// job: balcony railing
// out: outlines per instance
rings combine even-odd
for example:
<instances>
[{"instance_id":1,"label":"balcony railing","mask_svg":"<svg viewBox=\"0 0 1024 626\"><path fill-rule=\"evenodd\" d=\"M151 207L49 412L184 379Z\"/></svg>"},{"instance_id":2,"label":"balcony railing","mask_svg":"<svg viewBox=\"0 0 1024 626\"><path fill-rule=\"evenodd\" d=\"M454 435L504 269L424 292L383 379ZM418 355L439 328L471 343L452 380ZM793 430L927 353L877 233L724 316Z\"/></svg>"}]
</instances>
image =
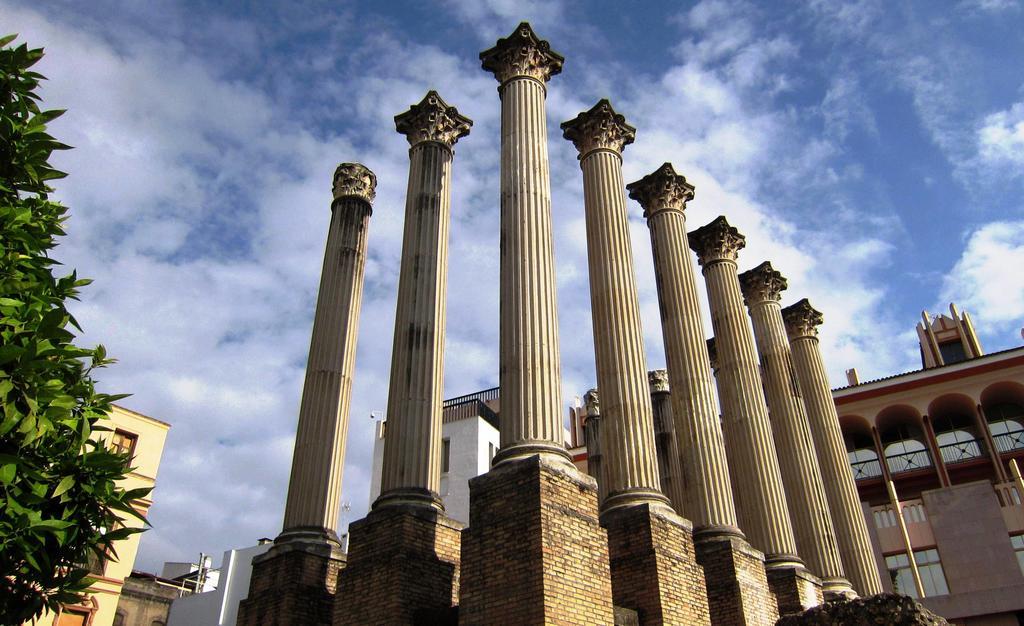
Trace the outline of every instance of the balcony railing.
<instances>
[{"instance_id":1,"label":"balcony railing","mask_svg":"<svg viewBox=\"0 0 1024 626\"><path fill-rule=\"evenodd\" d=\"M946 465L956 464L973 460L982 456L983 452L983 444L981 440L972 440L960 441L939 446L940 453L943 460Z\"/></svg>"},{"instance_id":2,"label":"balcony railing","mask_svg":"<svg viewBox=\"0 0 1024 626\"><path fill-rule=\"evenodd\" d=\"M1024 430L1018 430L1000 434L993 436L997 449L1000 453L1004 453L1024 448Z\"/></svg>"},{"instance_id":3,"label":"balcony railing","mask_svg":"<svg viewBox=\"0 0 1024 626\"><path fill-rule=\"evenodd\" d=\"M855 480L874 478L882 475L882 470L878 459L870 459L851 463L851 467L853 474Z\"/></svg>"},{"instance_id":4,"label":"balcony railing","mask_svg":"<svg viewBox=\"0 0 1024 626\"><path fill-rule=\"evenodd\" d=\"M476 401L484 402L498 398L500 389L499 387L492 388L473 393L444 400L443 407L447 408L461 404Z\"/></svg>"},{"instance_id":5,"label":"balcony railing","mask_svg":"<svg viewBox=\"0 0 1024 626\"><path fill-rule=\"evenodd\" d=\"M907 472L930 467L932 462L926 450L907 452L891 455L887 455L886 459L890 472L895 473Z\"/></svg>"}]
</instances>

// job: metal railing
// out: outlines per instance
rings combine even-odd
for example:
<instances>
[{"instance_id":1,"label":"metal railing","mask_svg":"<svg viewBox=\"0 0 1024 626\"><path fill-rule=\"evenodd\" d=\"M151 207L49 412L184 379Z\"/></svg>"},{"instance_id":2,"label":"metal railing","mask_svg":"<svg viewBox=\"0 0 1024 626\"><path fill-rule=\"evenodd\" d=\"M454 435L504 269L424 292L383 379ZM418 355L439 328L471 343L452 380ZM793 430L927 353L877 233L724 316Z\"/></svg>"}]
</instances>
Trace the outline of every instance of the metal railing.
<instances>
[{"instance_id":1,"label":"metal railing","mask_svg":"<svg viewBox=\"0 0 1024 626\"><path fill-rule=\"evenodd\" d=\"M1024 448L1024 429L993 435L997 450L1001 453L1011 452L1010 451Z\"/></svg>"},{"instance_id":2,"label":"metal railing","mask_svg":"<svg viewBox=\"0 0 1024 626\"><path fill-rule=\"evenodd\" d=\"M855 480L874 478L882 475L882 470L878 459L870 459L851 463L851 467L853 474Z\"/></svg>"},{"instance_id":3,"label":"metal railing","mask_svg":"<svg viewBox=\"0 0 1024 626\"><path fill-rule=\"evenodd\" d=\"M493 400L499 398L499 387L492 388L469 394L448 399L443 402L443 407L445 408L473 401L478 401L485 402L489 400Z\"/></svg>"},{"instance_id":4,"label":"metal railing","mask_svg":"<svg viewBox=\"0 0 1024 626\"><path fill-rule=\"evenodd\" d=\"M977 438L973 440L960 441L939 446L939 450L943 461L947 465L955 464L973 460L982 456L983 452L983 442Z\"/></svg>"},{"instance_id":5,"label":"metal railing","mask_svg":"<svg viewBox=\"0 0 1024 626\"><path fill-rule=\"evenodd\" d=\"M932 466L932 462L928 453L926 450L907 452L885 456L890 472L894 474L918 470Z\"/></svg>"}]
</instances>

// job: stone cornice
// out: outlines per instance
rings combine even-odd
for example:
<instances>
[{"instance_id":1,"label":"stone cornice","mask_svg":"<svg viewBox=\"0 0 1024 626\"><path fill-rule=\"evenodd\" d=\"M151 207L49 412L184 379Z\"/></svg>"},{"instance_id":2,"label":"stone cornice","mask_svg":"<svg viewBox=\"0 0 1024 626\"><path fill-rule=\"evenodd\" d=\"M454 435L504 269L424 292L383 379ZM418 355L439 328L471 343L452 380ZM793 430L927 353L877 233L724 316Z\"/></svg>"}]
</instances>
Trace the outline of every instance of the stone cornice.
<instances>
[{"instance_id":1,"label":"stone cornice","mask_svg":"<svg viewBox=\"0 0 1024 626\"><path fill-rule=\"evenodd\" d=\"M358 198L371 205L375 197L376 177L373 172L363 165L358 163L342 163L336 169L333 181L333 195L335 201L345 198Z\"/></svg>"},{"instance_id":2,"label":"stone cornice","mask_svg":"<svg viewBox=\"0 0 1024 626\"><path fill-rule=\"evenodd\" d=\"M739 275L739 280L745 303L750 306L765 302L778 302L781 298L781 294L788 286L788 282L778 271L774 269L769 261L765 261L757 266Z\"/></svg>"},{"instance_id":3,"label":"stone cornice","mask_svg":"<svg viewBox=\"0 0 1024 626\"><path fill-rule=\"evenodd\" d=\"M439 142L450 148L462 137L468 135L473 123L471 119L460 114L456 107L448 105L435 90L430 90L419 104L412 105L408 111L395 116L396 131L407 136L410 144L414 146L424 142Z\"/></svg>"},{"instance_id":4,"label":"stone cornice","mask_svg":"<svg viewBox=\"0 0 1024 626\"><path fill-rule=\"evenodd\" d=\"M553 76L561 72L565 58L550 49L550 44L546 41L539 39L527 22L522 22L511 35L498 40L495 46L479 54L483 69L492 72L498 81L503 84L514 77L529 77L545 83Z\"/></svg>"},{"instance_id":5,"label":"stone cornice","mask_svg":"<svg viewBox=\"0 0 1024 626\"><path fill-rule=\"evenodd\" d=\"M803 337L818 337L818 328L823 322L823 315L811 305L808 299L804 298L794 304L782 309L782 313L788 335L791 340Z\"/></svg>"},{"instance_id":6,"label":"stone cornice","mask_svg":"<svg viewBox=\"0 0 1024 626\"><path fill-rule=\"evenodd\" d=\"M735 262L739 251L745 247L745 237L729 224L724 216L720 216L708 224L689 233L688 240L690 248L697 253L699 262L703 266L716 261L726 260Z\"/></svg>"},{"instance_id":7,"label":"stone cornice","mask_svg":"<svg viewBox=\"0 0 1024 626\"><path fill-rule=\"evenodd\" d=\"M662 393L669 392L670 388L667 370L665 369L648 370L648 381L651 393Z\"/></svg>"},{"instance_id":8,"label":"stone cornice","mask_svg":"<svg viewBox=\"0 0 1024 626\"><path fill-rule=\"evenodd\" d=\"M624 116L615 112L608 99L602 99L591 109L581 113L574 119L564 122L560 125L564 138L573 142L579 152L580 161L595 150L609 150L621 154L624 147L634 141L636 128L626 123Z\"/></svg>"},{"instance_id":9,"label":"stone cornice","mask_svg":"<svg viewBox=\"0 0 1024 626\"><path fill-rule=\"evenodd\" d=\"M587 417L600 416L600 405L598 391L592 388L584 394L584 403Z\"/></svg>"},{"instance_id":10,"label":"stone cornice","mask_svg":"<svg viewBox=\"0 0 1024 626\"><path fill-rule=\"evenodd\" d=\"M686 208L686 203L694 198L694 186L688 183L684 176L677 174L670 163L665 163L654 172L626 186L630 198L635 200L643 207L645 219L661 210L670 209L682 211Z\"/></svg>"}]
</instances>

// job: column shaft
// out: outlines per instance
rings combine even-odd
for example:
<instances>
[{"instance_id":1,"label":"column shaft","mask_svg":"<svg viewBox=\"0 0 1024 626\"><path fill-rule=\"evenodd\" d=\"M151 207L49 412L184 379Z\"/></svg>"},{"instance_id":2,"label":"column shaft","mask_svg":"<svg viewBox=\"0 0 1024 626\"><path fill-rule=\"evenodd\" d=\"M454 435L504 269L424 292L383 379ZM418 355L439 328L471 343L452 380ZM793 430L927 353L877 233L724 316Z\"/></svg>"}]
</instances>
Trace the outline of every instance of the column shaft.
<instances>
[{"instance_id":1,"label":"column shaft","mask_svg":"<svg viewBox=\"0 0 1024 626\"><path fill-rule=\"evenodd\" d=\"M594 150L582 158L590 284L597 379L601 400L601 449L609 483L607 489L608 497L602 505L604 511L618 503L634 503L652 498L661 499L653 429L653 414L647 378L646 362L621 171L621 156L609 150Z\"/></svg>"},{"instance_id":2,"label":"column shaft","mask_svg":"<svg viewBox=\"0 0 1024 626\"><path fill-rule=\"evenodd\" d=\"M802 392L818 462L845 572L856 591L864 596L882 593L882 588L872 547L843 440L836 410L816 334L815 324L810 325L795 323L790 313L806 300L785 310L787 325L789 329L793 362Z\"/></svg>"},{"instance_id":3,"label":"column shaft","mask_svg":"<svg viewBox=\"0 0 1024 626\"><path fill-rule=\"evenodd\" d=\"M437 142L422 142L411 148L403 243L387 411L387 431L382 462L381 501L387 499L390 492L420 491L437 500L440 487L440 456L444 342L446 315L446 292L452 151L447 147Z\"/></svg>"},{"instance_id":4,"label":"column shaft","mask_svg":"<svg viewBox=\"0 0 1024 626\"><path fill-rule=\"evenodd\" d=\"M653 370L648 372L648 381L650 386L656 451L662 493L668 497L679 514L686 516L687 496L686 483L682 472L681 459L677 441L671 395L666 370Z\"/></svg>"},{"instance_id":5,"label":"column shaft","mask_svg":"<svg viewBox=\"0 0 1024 626\"><path fill-rule=\"evenodd\" d=\"M734 261L721 260L704 267L718 355L720 387L731 391L722 398L723 424L731 471L742 517L745 521L743 528L756 547L764 551L768 562L779 559L792 561L797 553L761 382L760 369L755 354L754 342L743 305Z\"/></svg>"},{"instance_id":6,"label":"column shaft","mask_svg":"<svg viewBox=\"0 0 1024 626\"><path fill-rule=\"evenodd\" d=\"M793 369L789 346L777 296L785 282L767 263L742 276L761 366L776 448L798 550L812 572L823 578L823 590L830 594L847 594L852 591L844 573L805 410Z\"/></svg>"},{"instance_id":7,"label":"column shaft","mask_svg":"<svg viewBox=\"0 0 1024 626\"><path fill-rule=\"evenodd\" d=\"M729 529L736 532L737 521L723 435L713 385L691 256L688 247L685 217L683 211L659 210L650 214L648 220L651 236L666 358L676 428L688 497L685 507L686 515L692 519L696 529Z\"/></svg>"},{"instance_id":8,"label":"column shaft","mask_svg":"<svg viewBox=\"0 0 1024 626\"><path fill-rule=\"evenodd\" d=\"M501 85L501 210L500 261L500 327L501 449L494 462L540 452L553 453L566 458L562 420L560 366L545 105L546 90L542 81L518 74Z\"/></svg>"},{"instance_id":9,"label":"column shaft","mask_svg":"<svg viewBox=\"0 0 1024 626\"><path fill-rule=\"evenodd\" d=\"M332 542L337 529L359 315L361 304L369 218L371 213L372 185L369 197L345 195L334 201L318 296L300 410L283 527L285 531L302 528L323 529ZM366 175L374 176L361 166L356 166Z\"/></svg>"}]
</instances>

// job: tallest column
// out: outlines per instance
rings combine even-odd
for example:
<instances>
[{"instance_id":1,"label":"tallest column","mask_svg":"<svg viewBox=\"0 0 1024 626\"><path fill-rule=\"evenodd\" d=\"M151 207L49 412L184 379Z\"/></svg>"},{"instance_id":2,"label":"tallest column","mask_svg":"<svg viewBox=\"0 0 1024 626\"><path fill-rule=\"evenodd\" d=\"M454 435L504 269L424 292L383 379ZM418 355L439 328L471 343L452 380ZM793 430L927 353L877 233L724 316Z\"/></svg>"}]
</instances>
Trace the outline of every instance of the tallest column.
<instances>
[{"instance_id":1,"label":"tallest column","mask_svg":"<svg viewBox=\"0 0 1024 626\"><path fill-rule=\"evenodd\" d=\"M501 115L500 278L500 364L499 379L501 399L500 449L493 462L497 463L538 453L569 459L565 446L562 419L560 366L545 103L547 81L561 70L564 58L550 49L548 42L540 40L527 23L522 23L511 36L499 40L496 46L480 54L483 69L492 72L500 84Z\"/></svg>"},{"instance_id":2,"label":"tallest column","mask_svg":"<svg viewBox=\"0 0 1024 626\"><path fill-rule=\"evenodd\" d=\"M491 471L470 481L470 526L462 534L459 624L610 624L614 623L607 535L598 523L597 481L579 472L571 463L564 444L560 392L560 372L545 104L546 81L561 70L563 59L525 23L521 23L512 34L481 54L483 69L492 72L500 83L501 113L500 350L500 423L501 447Z\"/></svg>"}]
</instances>

